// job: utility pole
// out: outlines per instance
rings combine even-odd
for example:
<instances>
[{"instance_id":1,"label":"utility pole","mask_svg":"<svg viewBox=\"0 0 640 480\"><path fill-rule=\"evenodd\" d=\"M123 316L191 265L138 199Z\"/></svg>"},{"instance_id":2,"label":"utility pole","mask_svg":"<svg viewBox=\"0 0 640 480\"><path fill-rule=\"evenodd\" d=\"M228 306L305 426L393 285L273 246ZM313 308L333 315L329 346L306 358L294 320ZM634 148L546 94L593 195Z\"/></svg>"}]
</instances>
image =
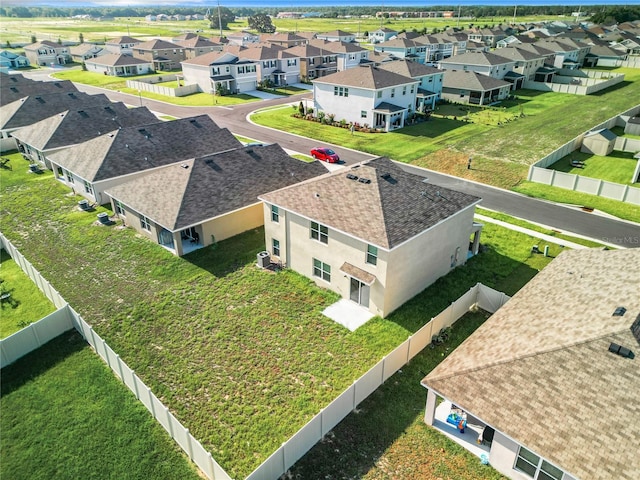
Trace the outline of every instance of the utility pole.
<instances>
[{"instance_id":1,"label":"utility pole","mask_svg":"<svg viewBox=\"0 0 640 480\"><path fill-rule=\"evenodd\" d=\"M222 29L221 16L220 4L219 0L218 1L218 15L219 25L220 35L220 39L222 39L223 35Z\"/></svg>"},{"instance_id":2,"label":"utility pole","mask_svg":"<svg viewBox=\"0 0 640 480\"><path fill-rule=\"evenodd\" d=\"M514 6L513 22L514 24L516 23L516 19L517 5Z\"/></svg>"},{"instance_id":3,"label":"utility pole","mask_svg":"<svg viewBox=\"0 0 640 480\"><path fill-rule=\"evenodd\" d=\"M457 20L457 26L461 25L460 24L461 9L461 5L459 5Z\"/></svg>"}]
</instances>

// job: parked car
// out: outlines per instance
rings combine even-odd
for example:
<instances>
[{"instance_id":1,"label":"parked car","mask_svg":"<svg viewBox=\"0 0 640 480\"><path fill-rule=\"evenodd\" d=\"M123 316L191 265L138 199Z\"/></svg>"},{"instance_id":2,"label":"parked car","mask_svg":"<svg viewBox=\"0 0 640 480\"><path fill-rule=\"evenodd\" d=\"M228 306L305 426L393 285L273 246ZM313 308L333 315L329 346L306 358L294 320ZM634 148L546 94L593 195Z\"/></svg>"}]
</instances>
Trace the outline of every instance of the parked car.
<instances>
[{"instance_id":1,"label":"parked car","mask_svg":"<svg viewBox=\"0 0 640 480\"><path fill-rule=\"evenodd\" d=\"M311 156L315 159L328 162L329 163L336 163L340 161L338 154L332 150L328 148L322 147L318 147L311 150Z\"/></svg>"}]
</instances>

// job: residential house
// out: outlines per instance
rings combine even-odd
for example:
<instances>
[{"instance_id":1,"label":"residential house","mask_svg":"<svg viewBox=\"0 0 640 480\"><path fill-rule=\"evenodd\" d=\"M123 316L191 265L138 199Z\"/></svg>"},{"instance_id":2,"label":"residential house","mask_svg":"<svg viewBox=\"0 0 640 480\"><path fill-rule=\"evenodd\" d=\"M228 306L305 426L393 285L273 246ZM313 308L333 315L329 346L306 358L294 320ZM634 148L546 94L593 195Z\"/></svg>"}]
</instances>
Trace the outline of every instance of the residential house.
<instances>
[{"instance_id":1,"label":"residential house","mask_svg":"<svg viewBox=\"0 0 640 480\"><path fill-rule=\"evenodd\" d=\"M332 42L340 42L351 43L356 41L356 35L352 33L340 30L335 30L329 32L316 34L315 38Z\"/></svg>"},{"instance_id":2,"label":"residential house","mask_svg":"<svg viewBox=\"0 0 640 480\"><path fill-rule=\"evenodd\" d=\"M565 37L562 34L554 39L557 42L570 47L577 50L577 54L576 61L579 67L583 66L586 57L591 51L593 44L604 44L603 40L591 40L588 42L577 39Z\"/></svg>"},{"instance_id":3,"label":"residential house","mask_svg":"<svg viewBox=\"0 0 640 480\"><path fill-rule=\"evenodd\" d=\"M28 83L19 82L15 83L3 77L0 80L0 105L6 105L22 98L32 95L39 95L49 93L54 93L77 92L77 87L69 80L43 81L31 81Z\"/></svg>"},{"instance_id":4,"label":"residential house","mask_svg":"<svg viewBox=\"0 0 640 480\"><path fill-rule=\"evenodd\" d=\"M180 256L188 252L263 225L263 208L259 195L326 173L325 167L318 162L306 163L289 156L278 144L265 146L244 147L185 160L153 171L145 175L108 189L106 193L111 199L113 209L128 226Z\"/></svg>"},{"instance_id":5,"label":"residential house","mask_svg":"<svg viewBox=\"0 0 640 480\"><path fill-rule=\"evenodd\" d=\"M154 65L152 61L147 60L123 54L107 54L85 61L85 66L88 71L99 73L112 76L130 76L146 74L154 72Z\"/></svg>"},{"instance_id":6,"label":"residential house","mask_svg":"<svg viewBox=\"0 0 640 480\"><path fill-rule=\"evenodd\" d=\"M589 249L564 251L540 272L424 378L421 383L428 389L425 421L468 447L470 442L485 455L493 468L512 480L544 479L555 480L598 479L636 480L640 471L640 405L637 401L640 383L640 249L631 248L618 250ZM467 427L462 435L445 420L451 403L467 413Z\"/></svg>"},{"instance_id":7,"label":"residential house","mask_svg":"<svg viewBox=\"0 0 640 480\"><path fill-rule=\"evenodd\" d=\"M582 59L578 58L584 49L568 45L566 42L566 38L564 42L547 40L536 42L536 47L541 47L552 51L554 55L552 64L549 59L545 62L556 68L575 69L579 68L582 64L584 57Z\"/></svg>"},{"instance_id":8,"label":"residential house","mask_svg":"<svg viewBox=\"0 0 640 480\"><path fill-rule=\"evenodd\" d=\"M512 86L509 82L475 72L471 71L451 70L446 70L444 74L443 83L442 98L455 103L467 103L477 105L487 105L504 99L509 96Z\"/></svg>"},{"instance_id":9,"label":"residential house","mask_svg":"<svg viewBox=\"0 0 640 480\"><path fill-rule=\"evenodd\" d=\"M103 191L159 168L193 158L236 148L242 145L227 129L220 129L208 115L198 116L117 129L77 145L52 154L47 157L59 181L91 201L100 204L104 204L110 201Z\"/></svg>"},{"instance_id":10,"label":"residential house","mask_svg":"<svg viewBox=\"0 0 640 480\"><path fill-rule=\"evenodd\" d=\"M215 51L222 51L224 45L217 43L215 43L198 35L190 33L188 33L172 39L172 42L178 45L184 49L186 59L190 59L203 54Z\"/></svg>"},{"instance_id":11,"label":"residential house","mask_svg":"<svg viewBox=\"0 0 640 480\"><path fill-rule=\"evenodd\" d=\"M439 69L450 70L471 71L498 79L503 79L507 73L512 71L516 64L515 61L496 54L484 52L478 53L468 52L464 54L456 55L438 62Z\"/></svg>"},{"instance_id":12,"label":"residential house","mask_svg":"<svg viewBox=\"0 0 640 480\"><path fill-rule=\"evenodd\" d=\"M373 31L368 32L368 41L373 44L385 42L398 35L398 31L383 27Z\"/></svg>"},{"instance_id":13,"label":"residential house","mask_svg":"<svg viewBox=\"0 0 640 480\"><path fill-rule=\"evenodd\" d=\"M78 63L82 63L88 59L95 58L99 56L104 55L108 53L108 51L99 45L87 43L83 43L78 45L70 47L69 50L71 57L74 61Z\"/></svg>"},{"instance_id":14,"label":"residential house","mask_svg":"<svg viewBox=\"0 0 640 480\"><path fill-rule=\"evenodd\" d=\"M339 41L332 42L323 40L312 40L310 43L314 46L331 52L335 57L337 71L341 71L361 65L370 63L369 56L370 50L360 46L356 43L350 43Z\"/></svg>"},{"instance_id":15,"label":"residential house","mask_svg":"<svg viewBox=\"0 0 640 480\"><path fill-rule=\"evenodd\" d=\"M514 35L509 35L503 39L496 42L496 48L499 49L511 46L516 46L521 43L522 43L520 39L518 39L518 37Z\"/></svg>"},{"instance_id":16,"label":"residential house","mask_svg":"<svg viewBox=\"0 0 640 480\"><path fill-rule=\"evenodd\" d=\"M500 40L502 40L508 36L503 30L499 29L480 28L478 29L473 29L468 35L468 40L471 41L481 43L491 48L495 48Z\"/></svg>"},{"instance_id":17,"label":"residential house","mask_svg":"<svg viewBox=\"0 0 640 480\"><path fill-rule=\"evenodd\" d=\"M442 92L444 71L439 69L404 59L384 63L378 66L378 68L399 74L413 79L419 81L416 97L416 103L414 109L419 112L431 111L435 110L436 103L441 97Z\"/></svg>"},{"instance_id":18,"label":"residential house","mask_svg":"<svg viewBox=\"0 0 640 480\"><path fill-rule=\"evenodd\" d=\"M326 115L333 115L336 121L344 120L350 123L367 124L374 128L390 131L403 127L407 116L415 108L417 91L419 82L411 78L373 66L360 66L313 80L314 111L316 115L322 112Z\"/></svg>"},{"instance_id":19,"label":"residential house","mask_svg":"<svg viewBox=\"0 0 640 480\"><path fill-rule=\"evenodd\" d=\"M266 42L271 44L281 46L285 48L290 48L298 45L302 45L308 42L307 38L300 36L295 33L287 32L280 32L282 33L267 34L263 34L260 39L262 42Z\"/></svg>"},{"instance_id":20,"label":"residential house","mask_svg":"<svg viewBox=\"0 0 640 480\"><path fill-rule=\"evenodd\" d=\"M248 46L248 44L256 43L260 42L260 36L247 31L243 31L239 32L235 32L229 33L226 37L230 45L244 46Z\"/></svg>"},{"instance_id":21,"label":"residential house","mask_svg":"<svg viewBox=\"0 0 640 480\"><path fill-rule=\"evenodd\" d=\"M450 39L448 35L442 34L437 35L422 35L415 38L413 40L416 44L421 46L419 53L419 57L421 63L425 63L431 65L438 60L442 58L446 58L452 56L457 43ZM466 40L465 42L465 49L466 47Z\"/></svg>"},{"instance_id":22,"label":"residential house","mask_svg":"<svg viewBox=\"0 0 640 480\"><path fill-rule=\"evenodd\" d=\"M257 89L257 62L240 58L235 54L228 51L212 52L181 62L185 82L191 84L196 83L202 92L215 94L236 93L251 91Z\"/></svg>"},{"instance_id":23,"label":"residential house","mask_svg":"<svg viewBox=\"0 0 640 480\"><path fill-rule=\"evenodd\" d=\"M522 88L524 80L534 80L536 72L540 69L544 67L545 56L520 48L518 44L514 46L502 48L496 51L496 55L515 62L510 73L509 72L502 78L514 84L514 90Z\"/></svg>"},{"instance_id":24,"label":"residential house","mask_svg":"<svg viewBox=\"0 0 640 480\"><path fill-rule=\"evenodd\" d=\"M34 163L39 162L49 168L50 164L45 158L50 154L86 141L118 128L141 125L158 121L157 117L145 107L139 108L129 108L121 102L106 105L84 107L80 110L68 110L16 130L12 134L16 141L19 150Z\"/></svg>"},{"instance_id":25,"label":"residential house","mask_svg":"<svg viewBox=\"0 0 640 480\"><path fill-rule=\"evenodd\" d=\"M133 37L127 36L119 37L107 40L104 47L107 51L114 54L118 54L133 55L133 48L139 44L143 41Z\"/></svg>"},{"instance_id":26,"label":"residential house","mask_svg":"<svg viewBox=\"0 0 640 480\"><path fill-rule=\"evenodd\" d=\"M617 67L621 66L623 61L627 60L628 56L626 52L614 49L608 45L597 44L591 45L589 54L585 57L584 66L601 67Z\"/></svg>"},{"instance_id":27,"label":"residential house","mask_svg":"<svg viewBox=\"0 0 640 480\"><path fill-rule=\"evenodd\" d=\"M72 91L68 92L35 94L24 97L0 107L0 133L1 139L0 144L1 152L18 148L16 141L12 136L12 132L16 130L70 109L79 110L93 106L106 106L112 103L104 94L89 95L81 92Z\"/></svg>"},{"instance_id":28,"label":"residential house","mask_svg":"<svg viewBox=\"0 0 640 480\"><path fill-rule=\"evenodd\" d=\"M311 44L306 44L293 47L285 51L299 58L300 68L300 79L303 81L308 81L337 72L337 54L320 47L315 46Z\"/></svg>"},{"instance_id":29,"label":"residential house","mask_svg":"<svg viewBox=\"0 0 640 480\"><path fill-rule=\"evenodd\" d=\"M477 250L480 226L473 221L474 210L479 198L424 182L424 177L409 173L387 158L379 157L315 179L260 196L264 203L265 240L268 250L289 268L314 280L317 285L330 289L362 306L373 313L384 317L457 266L466 263L471 235L475 233L473 245Z\"/></svg>"},{"instance_id":30,"label":"residential house","mask_svg":"<svg viewBox=\"0 0 640 480\"><path fill-rule=\"evenodd\" d=\"M68 47L48 40L44 40L25 46L24 49L25 54L31 65L43 66L56 65L63 65L70 62L72 60Z\"/></svg>"},{"instance_id":31,"label":"residential house","mask_svg":"<svg viewBox=\"0 0 640 480\"><path fill-rule=\"evenodd\" d=\"M30 66L30 61L26 56L17 54L13 52L6 50L0 50L0 67L7 71L11 69L22 68Z\"/></svg>"},{"instance_id":32,"label":"residential house","mask_svg":"<svg viewBox=\"0 0 640 480\"><path fill-rule=\"evenodd\" d=\"M166 71L175 70L180 68L180 63L187 58L183 47L174 43L163 40L156 39L137 44L133 48L133 56L140 59L153 62L153 70L160 71Z\"/></svg>"},{"instance_id":33,"label":"residential house","mask_svg":"<svg viewBox=\"0 0 640 480\"><path fill-rule=\"evenodd\" d=\"M463 32L449 32L445 33L437 33L429 36L438 40L438 53L435 60L438 60L465 53L466 51L468 40L468 35Z\"/></svg>"},{"instance_id":34,"label":"residential house","mask_svg":"<svg viewBox=\"0 0 640 480\"><path fill-rule=\"evenodd\" d=\"M425 63L427 47L423 43L419 43L415 40L411 40L399 38L385 41L380 43L376 43L374 47L374 51L384 53L389 53L397 58L404 58L421 63Z\"/></svg>"},{"instance_id":35,"label":"residential house","mask_svg":"<svg viewBox=\"0 0 640 480\"><path fill-rule=\"evenodd\" d=\"M539 82L552 82L554 77L558 70L559 69L553 66L555 59L555 54L553 51L543 47L536 43L521 43L516 47L520 50L524 50L544 58L544 65L535 72L534 81ZM501 49L498 54L503 50Z\"/></svg>"},{"instance_id":36,"label":"residential house","mask_svg":"<svg viewBox=\"0 0 640 480\"><path fill-rule=\"evenodd\" d=\"M274 85L286 85L296 83L300 80L300 58L290 51L272 47L262 44L258 44L250 48L239 47L238 54L241 60L255 62L256 68L256 81L260 84L267 81Z\"/></svg>"}]
</instances>

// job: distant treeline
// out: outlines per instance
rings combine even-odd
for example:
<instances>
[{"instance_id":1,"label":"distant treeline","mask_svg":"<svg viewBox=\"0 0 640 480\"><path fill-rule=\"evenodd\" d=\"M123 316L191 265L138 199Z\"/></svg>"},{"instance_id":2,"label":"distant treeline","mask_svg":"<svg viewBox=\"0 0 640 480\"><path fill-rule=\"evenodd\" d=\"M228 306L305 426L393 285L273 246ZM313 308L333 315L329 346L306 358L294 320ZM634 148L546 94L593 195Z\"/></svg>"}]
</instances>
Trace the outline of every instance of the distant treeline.
<instances>
[{"instance_id":1,"label":"distant treeline","mask_svg":"<svg viewBox=\"0 0 640 480\"><path fill-rule=\"evenodd\" d=\"M0 8L0 16L21 18L44 17L68 17L80 15L90 15L94 17L141 17L163 13L169 15L180 14L184 15L195 14L207 14L208 7L176 7L167 6L143 7L73 7L65 8L41 6L8 6ZM282 10L294 10L300 12L314 12L322 16L332 18L342 16L375 15L382 7L292 7L288 9L278 8L229 8L235 16L246 17L258 14L276 15ZM494 17L498 20L512 18L514 11L513 6L465 6L460 8L456 6L432 6L428 7L392 7L393 11L417 12L422 11L455 11L456 17L459 10L460 15L467 18ZM640 5L632 6L592 5L583 7L582 12L591 15L590 20L596 23L618 23L640 19ZM574 6L517 6L517 16L546 15L569 15L578 9ZM215 12L216 7L212 7L210 11Z\"/></svg>"}]
</instances>

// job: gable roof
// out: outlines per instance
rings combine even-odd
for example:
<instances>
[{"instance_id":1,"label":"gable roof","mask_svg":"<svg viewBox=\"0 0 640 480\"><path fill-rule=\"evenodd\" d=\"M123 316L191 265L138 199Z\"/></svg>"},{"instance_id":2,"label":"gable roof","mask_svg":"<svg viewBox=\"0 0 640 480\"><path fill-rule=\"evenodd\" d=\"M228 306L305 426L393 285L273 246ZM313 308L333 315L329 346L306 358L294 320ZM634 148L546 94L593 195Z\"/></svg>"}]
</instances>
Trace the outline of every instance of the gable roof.
<instances>
[{"instance_id":1,"label":"gable roof","mask_svg":"<svg viewBox=\"0 0 640 480\"><path fill-rule=\"evenodd\" d=\"M507 59L514 61L522 60L523 61L530 61L538 59L542 59L545 57L538 53L533 52L519 47L519 44L513 46L509 46L498 50L500 56Z\"/></svg>"},{"instance_id":2,"label":"gable roof","mask_svg":"<svg viewBox=\"0 0 640 480\"><path fill-rule=\"evenodd\" d=\"M23 143L35 148L40 151L77 144L91 139L118 128L152 123L158 120L156 116L145 107L128 109L121 101L105 106L96 106L84 108L80 110L68 110L52 116L30 125L24 127L11 134Z\"/></svg>"},{"instance_id":3,"label":"gable roof","mask_svg":"<svg viewBox=\"0 0 640 480\"><path fill-rule=\"evenodd\" d=\"M24 76L21 74L9 74L4 72L0 72L0 87L4 87L8 85L12 85L23 84L28 83L33 84L42 83L37 81L36 81Z\"/></svg>"},{"instance_id":4,"label":"gable roof","mask_svg":"<svg viewBox=\"0 0 640 480\"><path fill-rule=\"evenodd\" d=\"M385 156L360 163L348 170L343 170L303 183L261 196L265 202L276 205L387 250L392 249L462 210L478 203L479 198L452 190L425 183L423 177L406 172ZM369 180L368 184L356 179L350 179L347 175Z\"/></svg>"},{"instance_id":5,"label":"gable roof","mask_svg":"<svg viewBox=\"0 0 640 480\"><path fill-rule=\"evenodd\" d=\"M180 48L180 46L174 43L170 42L160 39L153 39L148 41L137 44L134 48L137 50L160 50L173 49Z\"/></svg>"},{"instance_id":6,"label":"gable roof","mask_svg":"<svg viewBox=\"0 0 640 480\"><path fill-rule=\"evenodd\" d=\"M357 67L352 68L318 78L313 80L312 83L324 83L334 85L340 85L374 90L412 83L416 83L416 81L408 77L373 66L369 65L362 65Z\"/></svg>"},{"instance_id":7,"label":"gable roof","mask_svg":"<svg viewBox=\"0 0 640 480\"><path fill-rule=\"evenodd\" d=\"M490 66L501 65L509 63L513 63L513 60L500 56L500 55L487 52L465 52L467 53L452 56L446 59L440 60L441 65L452 64L474 65L485 66ZM502 52L502 49L498 50Z\"/></svg>"},{"instance_id":8,"label":"gable roof","mask_svg":"<svg viewBox=\"0 0 640 480\"><path fill-rule=\"evenodd\" d=\"M142 41L133 37L129 36L120 36L122 37L118 37L111 39L108 40L104 43L107 45L111 45L132 44L137 44L142 43Z\"/></svg>"},{"instance_id":9,"label":"gable roof","mask_svg":"<svg viewBox=\"0 0 640 480\"><path fill-rule=\"evenodd\" d=\"M225 46L223 51L214 51L199 55L191 59L184 60L180 62L183 65L208 66L216 64L237 63L239 54L232 53L229 49L229 46ZM238 52L241 50L235 50ZM247 48L241 47L243 49Z\"/></svg>"},{"instance_id":10,"label":"gable roof","mask_svg":"<svg viewBox=\"0 0 640 480\"><path fill-rule=\"evenodd\" d=\"M221 129L207 114L194 117L179 119L166 122L158 122L140 126L122 128L48 156L49 159L87 181L100 181L162 166L203 155L236 148L242 144L226 129Z\"/></svg>"},{"instance_id":11,"label":"gable roof","mask_svg":"<svg viewBox=\"0 0 640 480\"><path fill-rule=\"evenodd\" d=\"M577 478L634 480L640 470L640 457L636 454L640 439L640 354L640 342L629 329L640 316L640 248L610 251L594 249L564 251L423 379L422 383ZM636 359L624 358L607 350L612 342L635 351ZM620 305L628 309L624 316L611 316Z\"/></svg>"},{"instance_id":12,"label":"gable roof","mask_svg":"<svg viewBox=\"0 0 640 480\"><path fill-rule=\"evenodd\" d=\"M326 173L326 168L317 161L306 163L289 156L278 144L257 147L242 147L229 151L188 160L162 168L124 184L108 189L108 194L170 230L175 231L257 203L259 195Z\"/></svg>"},{"instance_id":13,"label":"gable roof","mask_svg":"<svg viewBox=\"0 0 640 480\"><path fill-rule=\"evenodd\" d=\"M450 70L445 70L443 78L443 86L446 88L464 89L476 91L487 91L506 86L512 87L510 83L487 75L483 75L472 71Z\"/></svg>"},{"instance_id":14,"label":"gable roof","mask_svg":"<svg viewBox=\"0 0 640 480\"><path fill-rule=\"evenodd\" d=\"M42 47L44 47L56 49L63 48L64 46L54 42L47 40L41 40L43 41L38 41L34 43L27 45L26 45L22 48L25 50L37 50Z\"/></svg>"},{"instance_id":15,"label":"gable roof","mask_svg":"<svg viewBox=\"0 0 640 480\"><path fill-rule=\"evenodd\" d=\"M308 42L315 46L329 51L336 54L343 53L354 53L358 52L367 51L367 49L363 47L356 43L347 42L341 41L329 41L321 39L313 39Z\"/></svg>"},{"instance_id":16,"label":"gable roof","mask_svg":"<svg viewBox=\"0 0 640 480\"><path fill-rule=\"evenodd\" d=\"M379 68L405 76L415 78L436 74L445 72L443 70L428 66L418 62L415 62L404 59L399 59L393 61L387 62L379 66Z\"/></svg>"},{"instance_id":17,"label":"gable roof","mask_svg":"<svg viewBox=\"0 0 640 480\"><path fill-rule=\"evenodd\" d=\"M55 93L78 92L77 87L69 80L20 82L7 81L4 77L0 81L0 105L5 105L30 95L34 95L50 93Z\"/></svg>"},{"instance_id":18,"label":"gable roof","mask_svg":"<svg viewBox=\"0 0 640 480\"><path fill-rule=\"evenodd\" d=\"M128 55L122 54L106 54L95 58L87 59L85 63L98 65L111 66L121 66L134 65L151 64L151 61L142 59Z\"/></svg>"},{"instance_id":19,"label":"gable roof","mask_svg":"<svg viewBox=\"0 0 640 480\"><path fill-rule=\"evenodd\" d=\"M315 36L330 37L338 37L351 36L355 36L355 34L353 33L341 30L335 30L324 33L318 34Z\"/></svg>"}]
</instances>

